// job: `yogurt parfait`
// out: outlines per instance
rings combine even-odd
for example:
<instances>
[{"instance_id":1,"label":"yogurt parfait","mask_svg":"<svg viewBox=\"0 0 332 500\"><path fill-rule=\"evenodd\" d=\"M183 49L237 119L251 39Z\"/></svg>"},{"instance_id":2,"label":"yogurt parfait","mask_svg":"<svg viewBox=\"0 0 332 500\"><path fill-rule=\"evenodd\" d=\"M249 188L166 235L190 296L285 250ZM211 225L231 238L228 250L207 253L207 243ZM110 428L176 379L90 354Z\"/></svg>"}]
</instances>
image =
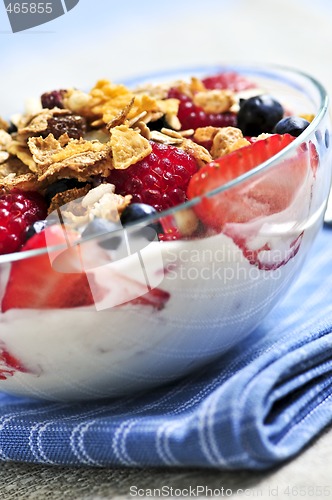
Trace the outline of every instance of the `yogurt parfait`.
<instances>
[{"instance_id":1,"label":"yogurt parfait","mask_svg":"<svg viewBox=\"0 0 332 500\"><path fill-rule=\"evenodd\" d=\"M306 75L287 68L234 66L185 71L156 78L141 78L124 85L100 79L90 91L73 88L47 90L21 114L0 120L0 391L52 400L75 400L122 396L169 382L212 361L252 332L285 293L301 267L323 220L331 179L330 125L326 92L318 82Z\"/></svg>"}]
</instances>

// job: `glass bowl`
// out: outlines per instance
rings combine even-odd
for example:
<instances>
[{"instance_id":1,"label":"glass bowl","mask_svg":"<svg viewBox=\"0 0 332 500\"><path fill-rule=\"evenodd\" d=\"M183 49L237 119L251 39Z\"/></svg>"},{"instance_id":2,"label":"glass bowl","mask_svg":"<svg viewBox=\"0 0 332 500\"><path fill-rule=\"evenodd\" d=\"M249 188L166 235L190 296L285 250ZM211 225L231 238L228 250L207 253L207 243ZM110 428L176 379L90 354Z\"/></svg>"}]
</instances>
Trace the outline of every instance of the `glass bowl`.
<instances>
[{"instance_id":1,"label":"glass bowl","mask_svg":"<svg viewBox=\"0 0 332 500\"><path fill-rule=\"evenodd\" d=\"M324 88L312 77L292 69L270 66L228 65L188 69L143 77L127 82L131 86L214 74L223 71L235 71L247 77L272 95L295 114L314 114L314 118L305 131L278 154L237 178L183 204L124 228L120 227L113 233L78 239L67 230L66 224L51 226L47 236L47 248L0 256L0 293L3 303L0 319L0 391L52 400L80 400L122 396L167 383L198 369L224 353L251 333L284 295L296 277L322 224L331 181L331 126L328 111L328 99ZM35 281L32 273L44 272L46 261L57 273L86 274L94 303L90 306L40 309L8 308L5 300L8 281L15 279L14 267L27 271L26 288L19 293L32 294ZM235 200L251 199L252 192L258 192L264 203L273 208L264 215L240 222L227 222L220 228L214 227L207 230L201 226L192 234L180 239L159 241L156 230L158 223L182 230L192 215L209 209L211 200L216 201L223 207Z\"/></svg>"}]
</instances>

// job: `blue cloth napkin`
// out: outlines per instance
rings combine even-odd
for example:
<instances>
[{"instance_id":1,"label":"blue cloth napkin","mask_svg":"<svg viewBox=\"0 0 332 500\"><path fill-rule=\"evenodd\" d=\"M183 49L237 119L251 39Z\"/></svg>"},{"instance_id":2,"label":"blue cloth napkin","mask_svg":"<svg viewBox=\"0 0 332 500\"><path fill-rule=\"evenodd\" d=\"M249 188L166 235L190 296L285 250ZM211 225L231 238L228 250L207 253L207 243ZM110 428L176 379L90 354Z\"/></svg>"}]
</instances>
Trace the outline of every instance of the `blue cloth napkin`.
<instances>
[{"instance_id":1,"label":"blue cloth napkin","mask_svg":"<svg viewBox=\"0 0 332 500\"><path fill-rule=\"evenodd\" d=\"M178 382L146 394L119 400L73 404L50 403L0 394L0 459L49 464L99 466L142 466L207 467L225 469L267 469L298 454L332 419L332 229L323 229L319 235L299 279L293 285L286 297L247 340L209 367Z\"/></svg>"}]
</instances>

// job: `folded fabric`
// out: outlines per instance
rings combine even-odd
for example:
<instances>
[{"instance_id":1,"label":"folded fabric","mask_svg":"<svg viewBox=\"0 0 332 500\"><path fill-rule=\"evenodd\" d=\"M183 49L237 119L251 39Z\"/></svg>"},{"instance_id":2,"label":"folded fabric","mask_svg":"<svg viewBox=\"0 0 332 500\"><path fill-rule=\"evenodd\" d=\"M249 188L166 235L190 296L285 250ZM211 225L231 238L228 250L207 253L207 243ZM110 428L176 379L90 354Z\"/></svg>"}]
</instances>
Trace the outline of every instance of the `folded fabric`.
<instances>
[{"instance_id":1,"label":"folded fabric","mask_svg":"<svg viewBox=\"0 0 332 500\"><path fill-rule=\"evenodd\" d=\"M207 368L176 383L144 394L118 400L76 404L50 403L0 394L0 459L49 464L97 466L142 466L207 467L234 469L266 469L290 458L301 451L332 419L332 278L332 229L323 229L319 235L300 276L282 302L269 315L257 330L238 346Z\"/></svg>"}]
</instances>

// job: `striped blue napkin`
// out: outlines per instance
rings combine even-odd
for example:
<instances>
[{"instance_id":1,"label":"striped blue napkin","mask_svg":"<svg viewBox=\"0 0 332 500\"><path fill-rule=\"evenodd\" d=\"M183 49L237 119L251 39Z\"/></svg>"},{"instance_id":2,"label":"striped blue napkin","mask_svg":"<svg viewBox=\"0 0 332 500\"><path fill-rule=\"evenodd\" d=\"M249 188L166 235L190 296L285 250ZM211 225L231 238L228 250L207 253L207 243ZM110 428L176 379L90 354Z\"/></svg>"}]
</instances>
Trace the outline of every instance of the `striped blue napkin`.
<instances>
[{"instance_id":1,"label":"striped blue napkin","mask_svg":"<svg viewBox=\"0 0 332 500\"><path fill-rule=\"evenodd\" d=\"M169 386L161 388L147 394L119 400L76 404L50 403L0 394L0 459L48 464L98 466L143 466L206 467L226 469L267 469L299 453L332 419L332 246L332 229L322 229L301 275L283 301L248 339L206 369Z\"/></svg>"}]
</instances>

